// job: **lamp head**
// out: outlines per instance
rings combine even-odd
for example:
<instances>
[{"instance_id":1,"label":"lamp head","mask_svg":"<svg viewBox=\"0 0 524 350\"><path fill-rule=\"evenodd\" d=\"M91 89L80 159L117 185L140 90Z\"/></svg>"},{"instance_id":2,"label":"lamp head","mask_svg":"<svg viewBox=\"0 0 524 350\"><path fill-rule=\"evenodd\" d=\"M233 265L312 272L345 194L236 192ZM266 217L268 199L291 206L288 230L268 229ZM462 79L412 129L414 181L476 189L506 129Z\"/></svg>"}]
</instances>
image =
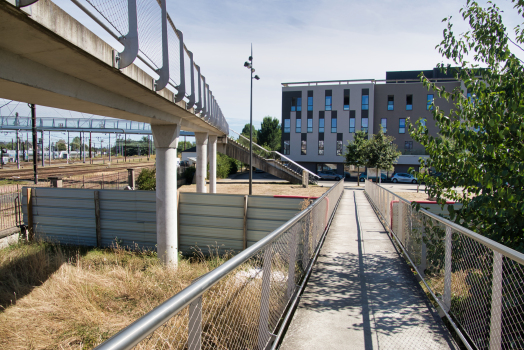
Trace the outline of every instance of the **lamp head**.
<instances>
[{"instance_id":1,"label":"lamp head","mask_svg":"<svg viewBox=\"0 0 524 350\"><path fill-rule=\"evenodd\" d=\"M249 56L248 60L249 58L249 61L252 61L252 56Z\"/></svg>"},{"instance_id":2,"label":"lamp head","mask_svg":"<svg viewBox=\"0 0 524 350\"><path fill-rule=\"evenodd\" d=\"M249 68L250 67L250 63L246 61L244 64L244 68L245 67Z\"/></svg>"},{"instance_id":3,"label":"lamp head","mask_svg":"<svg viewBox=\"0 0 524 350\"><path fill-rule=\"evenodd\" d=\"M257 75L256 75L253 77L257 80L260 80L260 77Z\"/></svg>"}]
</instances>

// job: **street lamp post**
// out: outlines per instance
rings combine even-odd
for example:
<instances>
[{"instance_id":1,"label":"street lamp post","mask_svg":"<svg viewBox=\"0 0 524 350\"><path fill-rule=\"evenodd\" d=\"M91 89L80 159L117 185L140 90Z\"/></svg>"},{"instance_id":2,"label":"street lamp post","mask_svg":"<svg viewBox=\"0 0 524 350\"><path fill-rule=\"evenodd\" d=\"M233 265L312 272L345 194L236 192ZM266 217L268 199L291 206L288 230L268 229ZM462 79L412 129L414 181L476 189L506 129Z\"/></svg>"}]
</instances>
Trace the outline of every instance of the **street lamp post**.
<instances>
[{"instance_id":1,"label":"street lamp post","mask_svg":"<svg viewBox=\"0 0 524 350\"><path fill-rule=\"evenodd\" d=\"M253 133L252 118L252 108L253 86L253 78L259 81L260 77L258 75L252 76L255 71L253 64L253 55L252 44L251 47L251 56L249 56L248 61L245 62L244 65L246 68L250 69L251 76L250 83L250 144L249 155L250 153L249 162L249 195L252 195L252 160L253 156L252 151L252 139Z\"/></svg>"}]
</instances>

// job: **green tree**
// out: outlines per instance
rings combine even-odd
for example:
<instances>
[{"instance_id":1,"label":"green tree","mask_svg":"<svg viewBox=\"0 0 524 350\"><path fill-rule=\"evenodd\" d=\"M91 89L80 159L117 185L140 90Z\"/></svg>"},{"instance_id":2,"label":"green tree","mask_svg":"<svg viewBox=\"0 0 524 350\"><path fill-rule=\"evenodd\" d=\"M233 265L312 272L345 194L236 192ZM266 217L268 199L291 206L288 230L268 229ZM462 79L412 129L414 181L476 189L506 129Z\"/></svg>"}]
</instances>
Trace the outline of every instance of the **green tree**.
<instances>
[{"instance_id":1,"label":"green tree","mask_svg":"<svg viewBox=\"0 0 524 350\"><path fill-rule=\"evenodd\" d=\"M143 168L145 169L142 169L137 179L136 184L138 190L147 190L152 191L156 190L156 170L155 168L151 169Z\"/></svg>"},{"instance_id":2,"label":"green tree","mask_svg":"<svg viewBox=\"0 0 524 350\"><path fill-rule=\"evenodd\" d=\"M266 116L263 120L260 128L257 133L257 140L259 145L264 145L266 149L271 151L276 150L280 150L281 146L281 126L279 120L270 116Z\"/></svg>"},{"instance_id":3,"label":"green tree","mask_svg":"<svg viewBox=\"0 0 524 350\"><path fill-rule=\"evenodd\" d=\"M369 168L376 168L378 181L381 181L380 170L383 169L391 169L401 154L401 152L397 150L397 145L392 142L396 139L394 137L385 135L382 130L382 128L379 128L379 132L373 135L372 139L367 144L366 150L367 156L366 166Z\"/></svg>"},{"instance_id":4,"label":"green tree","mask_svg":"<svg viewBox=\"0 0 524 350\"><path fill-rule=\"evenodd\" d=\"M357 167L357 183L359 187L360 185L359 177L360 173L360 168L365 166L367 159L367 145L369 142L367 133L361 131L357 131L354 136L354 139L346 145L346 151L345 156L347 165L351 165Z\"/></svg>"},{"instance_id":5,"label":"green tree","mask_svg":"<svg viewBox=\"0 0 524 350\"><path fill-rule=\"evenodd\" d=\"M452 70L450 65L439 65L442 71L452 71L455 77L462 82L467 91L463 91L460 87L448 91L421 76L422 82L441 97L454 100L457 108L447 114L434 105L432 113L442 137L432 137L425 126L419 123L410 126L410 135L424 146L431 158L421 161L421 166L441 172L441 176L425 176L428 194L444 205L446 199L459 201L464 205L460 211L449 208L451 220L524 253L524 71L522 63L511 50L524 43L524 32L520 26L515 27L515 45L511 46L498 6L490 2L484 9L475 2L468 1L461 11L462 17L471 28L463 34L455 35L451 18L444 18L447 23L442 42L437 46L440 53L459 68ZM514 0L516 12L522 15L524 10L524 2Z\"/></svg>"},{"instance_id":6,"label":"green tree","mask_svg":"<svg viewBox=\"0 0 524 350\"><path fill-rule=\"evenodd\" d=\"M56 150L59 151L65 151L67 150L67 146L65 140L60 139L56 144Z\"/></svg>"},{"instance_id":7,"label":"green tree","mask_svg":"<svg viewBox=\"0 0 524 350\"><path fill-rule=\"evenodd\" d=\"M250 124L245 124L245 125L242 130L241 134L246 138L249 140L250 136ZM257 131L254 125L253 126L253 141L254 143L258 143L257 136ZM239 139L239 140L243 140L242 143L243 144L247 142L248 145L249 143L250 142L244 139L240 138Z\"/></svg>"}]
</instances>

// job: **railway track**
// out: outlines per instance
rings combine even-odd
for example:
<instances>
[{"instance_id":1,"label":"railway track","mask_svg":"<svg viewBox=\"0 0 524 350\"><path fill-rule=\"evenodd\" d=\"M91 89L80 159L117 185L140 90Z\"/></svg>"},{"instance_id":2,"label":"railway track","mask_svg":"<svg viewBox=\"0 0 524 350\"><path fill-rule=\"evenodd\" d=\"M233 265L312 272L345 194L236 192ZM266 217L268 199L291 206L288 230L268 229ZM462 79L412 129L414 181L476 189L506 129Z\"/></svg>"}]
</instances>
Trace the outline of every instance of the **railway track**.
<instances>
[{"instance_id":1,"label":"railway track","mask_svg":"<svg viewBox=\"0 0 524 350\"><path fill-rule=\"evenodd\" d=\"M100 172L104 172L121 171L125 169L147 167L154 166L155 162L153 161L145 162L112 163L109 167L108 164L82 164L60 164L43 167L39 166L38 171L39 179L45 179L52 176L58 176L67 177L75 175L82 175ZM22 163L23 168L19 169L0 169L0 179L33 180L33 172L32 163Z\"/></svg>"}]
</instances>

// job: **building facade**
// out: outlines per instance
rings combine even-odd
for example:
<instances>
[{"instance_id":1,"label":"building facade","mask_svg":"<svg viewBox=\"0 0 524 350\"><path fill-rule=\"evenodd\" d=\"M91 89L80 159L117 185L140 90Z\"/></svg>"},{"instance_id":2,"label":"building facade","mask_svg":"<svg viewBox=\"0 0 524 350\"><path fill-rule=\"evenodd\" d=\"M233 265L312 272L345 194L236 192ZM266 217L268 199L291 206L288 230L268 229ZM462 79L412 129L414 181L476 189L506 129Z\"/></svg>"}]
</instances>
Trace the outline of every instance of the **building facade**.
<instances>
[{"instance_id":1,"label":"building facade","mask_svg":"<svg viewBox=\"0 0 524 350\"><path fill-rule=\"evenodd\" d=\"M377 133L380 128L387 134L395 138L394 142L402 153L395 167L395 172L405 172L410 167L418 167L420 157L425 157L425 149L412 139L409 133L409 121L413 124L420 119L426 126L430 134L436 136L439 132L432 117L430 106L434 99L439 108L447 112L453 108L453 103L437 97L435 93L422 85L417 77L420 71L407 71L405 72L386 72L386 81L371 80L320 82L284 83L282 90L282 152L291 159L314 172L331 169L342 175L345 171L344 162L345 145L353 139L355 131L365 131L370 135ZM424 71L424 75L450 91L461 84L435 70Z\"/></svg>"}]
</instances>

